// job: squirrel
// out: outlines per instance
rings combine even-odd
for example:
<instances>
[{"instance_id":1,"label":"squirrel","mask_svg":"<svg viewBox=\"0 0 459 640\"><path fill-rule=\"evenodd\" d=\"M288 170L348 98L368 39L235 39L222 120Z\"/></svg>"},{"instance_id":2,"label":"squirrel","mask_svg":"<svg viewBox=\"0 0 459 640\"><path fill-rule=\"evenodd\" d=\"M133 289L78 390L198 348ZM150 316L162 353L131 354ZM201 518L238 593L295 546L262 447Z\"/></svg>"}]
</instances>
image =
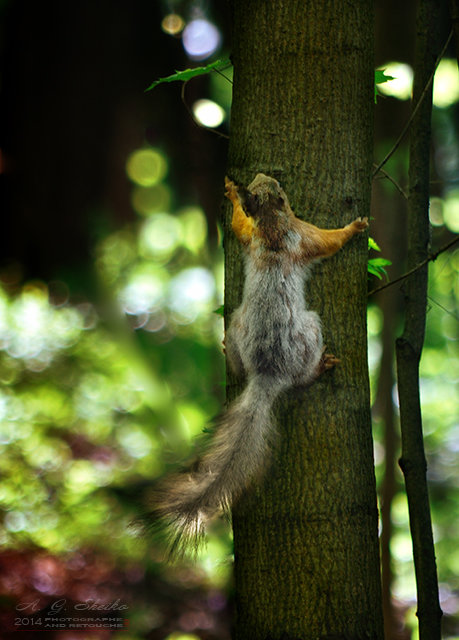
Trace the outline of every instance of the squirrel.
<instances>
[{"instance_id":1,"label":"squirrel","mask_svg":"<svg viewBox=\"0 0 459 640\"><path fill-rule=\"evenodd\" d=\"M367 218L358 218L343 228L330 230L321 229L296 217L279 182L259 172L247 188L239 187L230 179L225 178L226 196L232 203L232 229L244 249L245 259L245 282L242 303L233 314L224 341L226 356L235 374L246 379L245 388L218 421L208 448L192 468L166 478L157 489L151 516L166 528L171 558L183 554L190 546L197 550L205 535L208 522L219 510L227 511L248 486L261 475L266 465L275 426L271 417L272 405L281 392L295 385L307 385L340 361L335 356L325 353L319 316L305 307L304 286L311 262L334 255L348 240L368 227Z\"/></svg>"}]
</instances>

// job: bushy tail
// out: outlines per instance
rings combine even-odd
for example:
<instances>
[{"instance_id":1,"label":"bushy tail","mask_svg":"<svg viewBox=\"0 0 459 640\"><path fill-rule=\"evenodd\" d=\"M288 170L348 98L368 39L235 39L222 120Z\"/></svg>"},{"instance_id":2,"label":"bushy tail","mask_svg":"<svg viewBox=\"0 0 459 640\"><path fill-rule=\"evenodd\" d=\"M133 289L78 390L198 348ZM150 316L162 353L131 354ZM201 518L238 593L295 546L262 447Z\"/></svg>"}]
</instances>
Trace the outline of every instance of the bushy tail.
<instances>
[{"instance_id":1,"label":"bushy tail","mask_svg":"<svg viewBox=\"0 0 459 640\"><path fill-rule=\"evenodd\" d=\"M197 550L205 534L207 522L221 509L228 509L253 479L263 471L273 435L273 425L271 417L272 404L282 389L282 385L271 378L258 374L249 380L246 388L222 416L217 425L208 449L198 462L194 469L166 478L158 489L154 498L154 509L151 515L156 523L166 528L171 557L182 555L188 549Z\"/></svg>"}]
</instances>

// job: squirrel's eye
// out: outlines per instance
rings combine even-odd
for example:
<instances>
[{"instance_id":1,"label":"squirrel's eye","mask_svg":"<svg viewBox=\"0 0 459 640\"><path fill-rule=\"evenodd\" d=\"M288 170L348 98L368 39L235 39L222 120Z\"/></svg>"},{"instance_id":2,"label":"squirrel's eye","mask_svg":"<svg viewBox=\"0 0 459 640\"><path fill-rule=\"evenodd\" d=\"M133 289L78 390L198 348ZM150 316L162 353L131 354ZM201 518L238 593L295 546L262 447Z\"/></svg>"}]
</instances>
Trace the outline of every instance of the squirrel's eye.
<instances>
[{"instance_id":1,"label":"squirrel's eye","mask_svg":"<svg viewBox=\"0 0 459 640\"><path fill-rule=\"evenodd\" d=\"M258 195L254 194L249 194L246 201L246 206L248 213L252 214L256 212L259 207L259 200Z\"/></svg>"}]
</instances>

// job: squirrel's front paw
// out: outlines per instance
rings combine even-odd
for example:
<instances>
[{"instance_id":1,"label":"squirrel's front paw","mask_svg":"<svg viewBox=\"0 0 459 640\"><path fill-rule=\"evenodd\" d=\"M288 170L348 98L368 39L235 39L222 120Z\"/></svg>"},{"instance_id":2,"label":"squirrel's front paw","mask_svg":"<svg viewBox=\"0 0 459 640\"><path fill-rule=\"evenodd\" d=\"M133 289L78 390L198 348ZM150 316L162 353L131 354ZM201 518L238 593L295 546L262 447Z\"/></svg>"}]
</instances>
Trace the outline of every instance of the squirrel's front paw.
<instances>
[{"instance_id":1,"label":"squirrel's front paw","mask_svg":"<svg viewBox=\"0 0 459 640\"><path fill-rule=\"evenodd\" d=\"M362 232L369 226L368 223L368 219L369 218L366 217L362 218L358 218L351 223L352 226L355 232Z\"/></svg>"},{"instance_id":2,"label":"squirrel's front paw","mask_svg":"<svg viewBox=\"0 0 459 640\"><path fill-rule=\"evenodd\" d=\"M236 198L238 197L238 192L237 187L233 181L231 180L226 176L225 177L225 196L232 201Z\"/></svg>"}]
</instances>

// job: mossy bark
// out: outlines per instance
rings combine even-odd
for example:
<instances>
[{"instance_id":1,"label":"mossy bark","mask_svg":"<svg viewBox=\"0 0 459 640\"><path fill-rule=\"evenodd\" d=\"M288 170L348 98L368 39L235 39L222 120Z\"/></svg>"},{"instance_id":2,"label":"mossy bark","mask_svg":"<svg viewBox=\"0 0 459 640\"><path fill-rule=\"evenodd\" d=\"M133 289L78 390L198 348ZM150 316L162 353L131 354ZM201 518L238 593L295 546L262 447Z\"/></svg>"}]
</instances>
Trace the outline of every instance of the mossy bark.
<instances>
[{"instance_id":1,"label":"mossy bark","mask_svg":"<svg viewBox=\"0 0 459 640\"><path fill-rule=\"evenodd\" d=\"M315 266L305 293L308 307L320 313L327 347L342 363L307 389L292 389L275 405L280 436L263 483L249 491L238 503L233 512L236 601L235 639L240 640L343 638L383 638L380 589L376 503L366 347L366 269L367 249L365 237L356 237L334 257ZM371 0L278 0L274 2L232 0L232 54L235 70L228 175L239 183L248 184L259 171L278 178L298 216L325 228L338 227L369 213L372 152L373 66L373 8ZM226 314L230 314L240 301L243 283L241 252L227 226L225 239L226 259ZM229 397L238 391L238 383L229 374Z\"/></svg>"}]
</instances>

